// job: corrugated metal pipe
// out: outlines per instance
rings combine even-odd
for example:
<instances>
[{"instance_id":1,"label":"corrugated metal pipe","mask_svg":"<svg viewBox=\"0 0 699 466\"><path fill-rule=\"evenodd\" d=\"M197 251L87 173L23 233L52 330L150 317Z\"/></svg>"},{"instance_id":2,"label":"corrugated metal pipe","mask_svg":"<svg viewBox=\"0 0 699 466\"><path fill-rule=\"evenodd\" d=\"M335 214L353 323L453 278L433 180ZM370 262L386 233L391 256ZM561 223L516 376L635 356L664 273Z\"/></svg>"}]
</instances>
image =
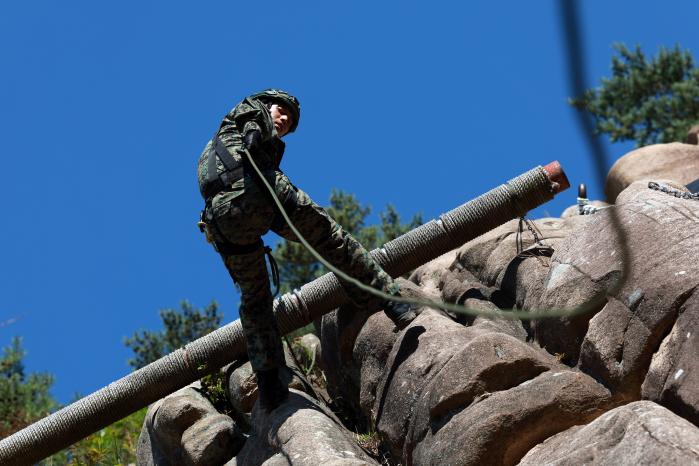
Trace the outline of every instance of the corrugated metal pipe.
<instances>
[{"instance_id":1,"label":"corrugated metal pipe","mask_svg":"<svg viewBox=\"0 0 699 466\"><path fill-rule=\"evenodd\" d=\"M240 320L229 324L69 405L0 441L0 465L31 465L165 396L234 360L246 357L246 348ZM522 216L528 211L552 199L555 194L569 187L568 180L557 161L542 167L537 167L411 231L375 250L370 253L390 275L399 276L514 218ZM327 274L274 301L274 311L282 333L287 333L301 327L346 302L347 298L337 278L332 274Z\"/></svg>"}]
</instances>

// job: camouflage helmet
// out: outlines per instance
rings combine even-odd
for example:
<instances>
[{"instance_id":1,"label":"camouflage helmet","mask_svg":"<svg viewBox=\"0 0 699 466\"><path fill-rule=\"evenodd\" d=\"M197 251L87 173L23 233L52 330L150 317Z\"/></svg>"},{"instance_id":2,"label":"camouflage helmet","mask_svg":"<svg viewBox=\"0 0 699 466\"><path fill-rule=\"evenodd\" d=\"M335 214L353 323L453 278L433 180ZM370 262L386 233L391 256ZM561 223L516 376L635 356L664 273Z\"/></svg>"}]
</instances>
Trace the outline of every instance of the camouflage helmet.
<instances>
[{"instance_id":1,"label":"camouflage helmet","mask_svg":"<svg viewBox=\"0 0 699 466\"><path fill-rule=\"evenodd\" d=\"M268 89L254 94L249 97L260 100L264 102L274 102L279 103L289 110L293 121L288 133L294 132L298 124L300 117L300 104L297 98L282 90L276 89Z\"/></svg>"}]
</instances>

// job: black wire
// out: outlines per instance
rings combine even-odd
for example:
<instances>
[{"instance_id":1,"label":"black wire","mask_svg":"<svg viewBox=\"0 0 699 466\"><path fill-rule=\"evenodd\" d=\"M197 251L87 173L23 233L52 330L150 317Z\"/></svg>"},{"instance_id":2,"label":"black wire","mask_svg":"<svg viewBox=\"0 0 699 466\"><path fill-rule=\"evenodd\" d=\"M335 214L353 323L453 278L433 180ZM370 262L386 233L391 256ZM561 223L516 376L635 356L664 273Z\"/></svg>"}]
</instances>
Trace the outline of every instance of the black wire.
<instances>
[{"instance_id":1,"label":"black wire","mask_svg":"<svg viewBox=\"0 0 699 466\"><path fill-rule=\"evenodd\" d=\"M566 47L567 70L569 93L576 98L582 97L588 87L586 81L587 62L585 54L584 43L581 38L578 2L574 0L559 0L559 14ZM576 109L574 113L581 132L588 146L593 161L597 179L604 187L609 162L609 158L606 149L601 140L595 133L593 119L591 115L585 111Z\"/></svg>"},{"instance_id":2,"label":"black wire","mask_svg":"<svg viewBox=\"0 0 699 466\"><path fill-rule=\"evenodd\" d=\"M560 24L564 42L567 62L567 72L569 92L572 96L579 98L583 96L587 88L586 76L587 64L580 24L579 6L576 0L558 0ZM585 111L576 109L574 112L579 129L588 146L589 155L592 159L595 176L600 186L604 187L606 181L609 159L605 146L599 136L595 134L594 123L591 115ZM608 209L612 228L616 235L622 266L620 279L609 289L592 298L588 303L583 304L588 310L592 310L606 299L606 295L612 295L617 293L628 279L631 253L627 241L627 236L620 222L617 209Z\"/></svg>"}]
</instances>

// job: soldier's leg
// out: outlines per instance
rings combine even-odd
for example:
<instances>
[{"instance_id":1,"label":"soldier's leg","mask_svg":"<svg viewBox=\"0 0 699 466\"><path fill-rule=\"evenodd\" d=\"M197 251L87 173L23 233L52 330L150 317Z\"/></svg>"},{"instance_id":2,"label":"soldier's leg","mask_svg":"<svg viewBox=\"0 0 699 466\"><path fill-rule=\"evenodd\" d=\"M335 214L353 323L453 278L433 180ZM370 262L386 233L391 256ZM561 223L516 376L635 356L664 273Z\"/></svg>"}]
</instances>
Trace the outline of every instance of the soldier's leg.
<instances>
[{"instance_id":1,"label":"soldier's leg","mask_svg":"<svg viewBox=\"0 0 699 466\"><path fill-rule=\"evenodd\" d=\"M288 387L280 378L280 368L285 367L281 337L273 312L273 300L270 289L263 248L259 247L253 252L228 256L224 256L224 263L234 281L239 285L241 292L240 319L246 339L248 356L257 379L259 407L265 411L272 411L289 395Z\"/></svg>"},{"instance_id":2,"label":"soldier's leg","mask_svg":"<svg viewBox=\"0 0 699 466\"><path fill-rule=\"evenodd\" d=\"M270 370L277 368L284 364L283 352L280 333L272 312L273 302L263 248L259 247L253 252L224 257L224 263L231 276L240 288L241 294L240 317L247 344L247 352L254 372Z\"/></svg>"},{"instance_id":3,"label":"soldier's leg","mask_svg":"<svg viewBox=\"0 0 699 466\"><path fill-rule=\"evenodd\" d=\"M366 249L334 220L304 192L295 187L284 174L278 173L276 180L276 191L292 221L297 228L313 247L331 263L351 276L366 284L395 296L400 294L400 287L371 257ZM384 305L384 300L362 291L348 283L341 281L347 293L358 307L376 310ZM279 214L272 226L273 231L288 240L299 241Z\"/></svg>"},{"instance_id":4,"label":"soldier's leg","mask_svg":"<svg viewBox=\"0 0 699 466\"><path fill-rule=\"evenodd\" d=\"M272 317L272 299L262 243L260 239L269 229L275 214L274 206L259 190L256 183L246 178L244 189L233 190L220 193L215 196L207 214L210 231L230 275L240 288L241 294L240 316L247 343L249 357L255 371L270 369L278 366L283 359L278 356L282 354L280 337L275 321Z\"/></svg>"},{"instance_id":5,"label":"soldier's leg","mask_svg":"<svg viewBox=\"0 0 699 466\"><path fill-rule=\"evenodd\" d=\"M207 217L217 247L231 276L240 288L241 294L240 319L246 339L248 355L258 383L259 404L263 410L269 411L275 408L288 394L288 386L279 379L279 367L285 367L280 333L273 312L273 303L265 260L265 254L260 237L268 231L275 215L275 211L271 200L262 194L258 186L252 179L245 178L244 190L233 190L219 194L214 198L211 208L211 220Z\"/></svg>"}]
</instances>

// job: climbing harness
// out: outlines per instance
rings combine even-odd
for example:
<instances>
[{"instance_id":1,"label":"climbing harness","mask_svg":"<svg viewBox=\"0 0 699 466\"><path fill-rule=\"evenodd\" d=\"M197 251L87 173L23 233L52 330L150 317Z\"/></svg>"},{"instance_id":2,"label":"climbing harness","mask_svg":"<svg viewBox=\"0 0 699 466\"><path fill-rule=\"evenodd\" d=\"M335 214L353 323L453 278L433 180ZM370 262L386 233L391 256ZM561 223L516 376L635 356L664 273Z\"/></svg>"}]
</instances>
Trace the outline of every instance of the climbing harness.
<instances>
[{"instance_id":1,"label":"climbing harness","mask_svg":"<svg viewBox=\"0 0 699 466\"><path fill-rule=\"evenodd\" d=\"M272 249L264 244L262 239L250 244L236 244L225 241L215 240L225 238L218 229L214 218L210 211L213 197L220 192L224 191L231 185L245 176L246 166L233 158L217 134L212 139L212 146L209 152L207 163L207 181L205 187L205 206L200 214L200 218L197 224L200 232L204 233L208 243L212 244L217 252L225 257L252 253L262 247L269 263L272 281L275 288L273 296L277 296L280 290L280 282L278 265L272 254ZM224 169L219 175L216 162L217 158L222 162ZM211 227L217 232L216 238L212 233Z\"/></svg>"},{"instance_id":2,"label":"climbing harness","mask_svg":"<svg viewBox=\"0 0 699 466\"><path fill-rule=\"evenodd\" d=\"M215 249L221 256L225 257L252 253L262 248L269 264L271 275L272 283L275 289L273 296L276 297L280 291L280 278L278 265L272 253L272 249L264 244L261 238L256 242L242 245L226 242L216 241L210 233L210 224L204 221L204 213L207 209L202 210L202 217L198 223L200 231L205 234L207 241L214 246ZM215 220L211 219L210 222L216 228ZM223 236L219 232L219 238Z\"/></svg>"},{"instance_id":3,"label":"climbing harness","mask_svg":"<svg viewBox=\"0 0 699 466\"><path fill-rule=\"evenodd\" d=\"M648 189L656 190L678 198L690 200L699 200L699 193L690 193L677 189L665 184L652 181L648 183Z\"/></svg>"}]
</instances>

